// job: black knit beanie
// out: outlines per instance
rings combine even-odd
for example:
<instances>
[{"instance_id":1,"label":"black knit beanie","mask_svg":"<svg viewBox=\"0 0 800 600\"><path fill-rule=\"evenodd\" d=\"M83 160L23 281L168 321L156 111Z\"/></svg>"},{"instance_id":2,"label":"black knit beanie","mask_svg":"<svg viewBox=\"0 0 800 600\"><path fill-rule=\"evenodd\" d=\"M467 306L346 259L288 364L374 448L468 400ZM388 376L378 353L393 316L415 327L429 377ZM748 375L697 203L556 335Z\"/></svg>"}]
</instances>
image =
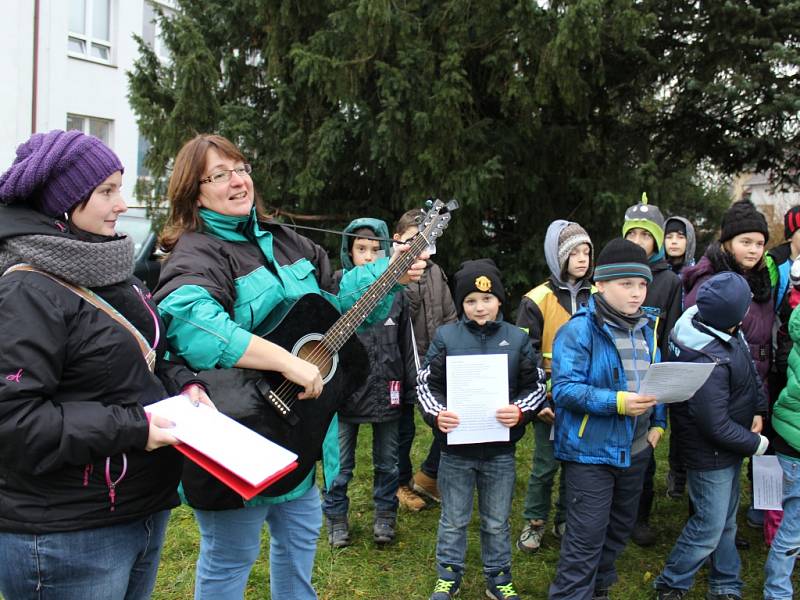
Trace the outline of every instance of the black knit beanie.
<instances>
[{"instance_id":1,"label":"black knit beanie","mask_svg":"<svg viewBox=\"0 0 800 600\"><path fill-rule=\"evenodd\" d=\"M763 214L758 211L752 201L748 200L741 200L733 204L726 212L723 216L721 229L720 242L725 242L742 233L758 232L763 234L766 242L769 240L769 232L766 219Z\"/></svg>"},{"instance_id":2,"label":"black knit beanie","mask_svg":"<svg viewBox=\"0 0 800 600\"><path fill-rule=\"evenodd\" d=\"M460 269L454 274L454 298L457 311L459 315L463 315L463 302L466 296L473 292L491 293L497 297L501 303L505 303L505 294L500 272L493 260L488 258L462 262Z\"/></svg>"},{"instance_id":3,"label":"black knit beanie","mask_svg":"<svg viewBox=\"0 0 800 600\"><path fill-rule=\"evenodd\" d=\"M594 277L594 281L604 281L632 277L640 277L652 282L652 272L648 262L646 253L640 246L626 239L617 238L612 240L603 248L598 257Z\"/></svg>"}]
</instances>

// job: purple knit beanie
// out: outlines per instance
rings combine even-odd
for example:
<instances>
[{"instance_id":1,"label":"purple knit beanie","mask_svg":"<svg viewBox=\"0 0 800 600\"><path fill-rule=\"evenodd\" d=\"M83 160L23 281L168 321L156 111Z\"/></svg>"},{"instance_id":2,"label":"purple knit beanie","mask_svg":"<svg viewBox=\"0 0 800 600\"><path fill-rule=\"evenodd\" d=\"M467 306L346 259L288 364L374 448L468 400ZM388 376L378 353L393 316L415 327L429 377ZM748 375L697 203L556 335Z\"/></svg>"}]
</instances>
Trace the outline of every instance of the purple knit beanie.
<instances>
[{"instance_id":1,"label":"purple knit beanie","mask_svg":"<svg viewBox=\"0 0 800 600\"><path fill-rule=\"evenodd\" d=\"M123 166L115 153L96 137L86 135L78 131L53 130L47 133L37 133L17 148L15 161L9 169L0 176L0 200L3 204L30 203L40 211L52 217L60 217L67 213L77 204L87 199L95 188L116 171L124 171Z\"/></svg>"}]
</instances>

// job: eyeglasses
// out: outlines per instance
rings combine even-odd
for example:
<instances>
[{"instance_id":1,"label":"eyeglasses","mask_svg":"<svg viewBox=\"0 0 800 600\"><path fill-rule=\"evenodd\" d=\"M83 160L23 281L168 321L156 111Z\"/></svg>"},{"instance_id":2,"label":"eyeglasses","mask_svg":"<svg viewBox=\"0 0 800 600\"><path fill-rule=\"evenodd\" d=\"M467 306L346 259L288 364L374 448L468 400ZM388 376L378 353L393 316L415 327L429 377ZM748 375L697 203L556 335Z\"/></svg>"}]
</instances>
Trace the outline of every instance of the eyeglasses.
<instances>
[{"instance_id":1,"label":"eyeglasses","mask_svg":"<svg viewBox=\"0 0 800 600\"><path fill-rule=\"evenodd\" d=\"M235 172L240 178L252 172L252 167L249 163L245 163L241 166L233 169L225 169L217 171L206 177L199 180L199 184L208 183L216 184L230 181L233 173Z\"/></svg>"}]
</instances>

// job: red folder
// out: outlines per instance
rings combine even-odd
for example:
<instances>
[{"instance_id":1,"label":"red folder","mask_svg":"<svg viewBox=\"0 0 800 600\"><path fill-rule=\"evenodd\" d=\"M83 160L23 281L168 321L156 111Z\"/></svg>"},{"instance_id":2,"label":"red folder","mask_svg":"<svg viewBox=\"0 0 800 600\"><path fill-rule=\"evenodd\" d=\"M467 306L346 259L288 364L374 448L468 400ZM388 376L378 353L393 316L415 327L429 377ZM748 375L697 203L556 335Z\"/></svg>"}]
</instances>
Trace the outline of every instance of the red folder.
<instances>
[{"instance_id":1,"label":"red folder","mask_svg":"<svg viewBox=\"0 0 800 600\"><path fill-rule=\"evenodd\" d=\"M184 442L174 446L174 448L236 492L242 496L245 500L249 500L261 492L288 473L294 470L299 464L295 461L282 469L272 474L263 481L255 485L249 483L228 469Z\"/></svg>"}]
</instances>

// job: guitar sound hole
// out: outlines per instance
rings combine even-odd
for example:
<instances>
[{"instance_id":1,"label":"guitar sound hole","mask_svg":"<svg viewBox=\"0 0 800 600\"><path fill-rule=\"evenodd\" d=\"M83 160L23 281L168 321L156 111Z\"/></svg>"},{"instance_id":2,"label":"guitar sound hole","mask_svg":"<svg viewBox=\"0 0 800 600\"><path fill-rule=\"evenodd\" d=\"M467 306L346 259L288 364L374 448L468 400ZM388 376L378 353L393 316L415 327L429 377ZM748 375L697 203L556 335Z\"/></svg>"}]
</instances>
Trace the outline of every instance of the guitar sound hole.
<instances>
[{"instance_id":1,"label":"guitar sound hole","mask_svg":"<svg viewBox=\"0 0 800 600\"><path fill-rule=\"evenodd\" d=\"M333 361L330 352L321 345L320 341L309 341L301 346L297 353L298 357L311 363L317 366L323 379L329 375L333 366Z\"/></svg>"}]
</instances>

